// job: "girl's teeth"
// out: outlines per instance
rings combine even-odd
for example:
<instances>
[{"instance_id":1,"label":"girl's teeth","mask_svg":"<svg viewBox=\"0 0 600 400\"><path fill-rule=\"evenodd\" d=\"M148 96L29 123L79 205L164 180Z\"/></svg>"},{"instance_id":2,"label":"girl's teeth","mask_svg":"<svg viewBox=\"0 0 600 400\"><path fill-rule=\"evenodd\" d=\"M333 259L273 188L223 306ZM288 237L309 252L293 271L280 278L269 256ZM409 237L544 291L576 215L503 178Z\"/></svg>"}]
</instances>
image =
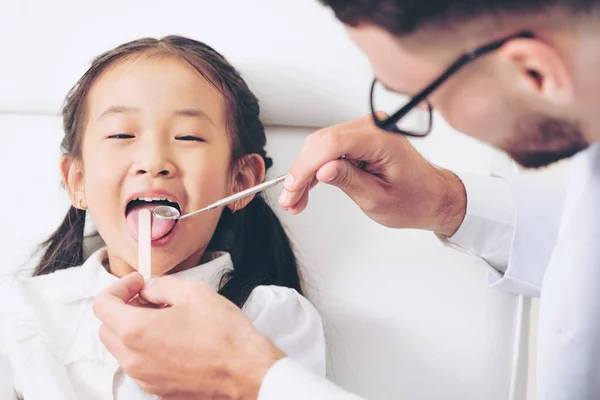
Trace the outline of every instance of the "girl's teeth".
<instances>
[{"instance_id":1,"label":"girl's teeth","mask_svg":"<svg viewBox=\"0 0 600 400\"><path fill-rule=\"evenodd\" d=\"M149 202L156 201L168 201L168 199L164 197L140 197L138 200Z\"/></svg>"}]
</instances>

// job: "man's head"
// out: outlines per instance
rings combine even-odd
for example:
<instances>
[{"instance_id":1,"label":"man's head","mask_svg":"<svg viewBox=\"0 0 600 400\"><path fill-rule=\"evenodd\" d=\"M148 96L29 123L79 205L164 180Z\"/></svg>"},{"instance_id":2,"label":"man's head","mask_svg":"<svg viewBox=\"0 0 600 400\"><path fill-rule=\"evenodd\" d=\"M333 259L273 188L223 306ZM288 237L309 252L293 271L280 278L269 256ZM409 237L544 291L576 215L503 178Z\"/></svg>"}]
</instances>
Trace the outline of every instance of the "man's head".
<instances>
[{"instance_id":1,"label":"man's head","mask_svg":"<svg viewBox=\"0 0 600 400\"><path fill-rule=\"evenodd\" d=\"M522 31L533 32L534 38L514 38L499 49L474 61L456 73L430 96L429 101L445 118L456 129L506 151L518 162L527 167L543 166L581 151L590 143L600 140L600 107L600 0L320 0L332 8L340 20L346 24L350 36L369 57L379 81L395 91L413 96L439 77L452 62L463 53Z\"/></svg>"}]
</instances>

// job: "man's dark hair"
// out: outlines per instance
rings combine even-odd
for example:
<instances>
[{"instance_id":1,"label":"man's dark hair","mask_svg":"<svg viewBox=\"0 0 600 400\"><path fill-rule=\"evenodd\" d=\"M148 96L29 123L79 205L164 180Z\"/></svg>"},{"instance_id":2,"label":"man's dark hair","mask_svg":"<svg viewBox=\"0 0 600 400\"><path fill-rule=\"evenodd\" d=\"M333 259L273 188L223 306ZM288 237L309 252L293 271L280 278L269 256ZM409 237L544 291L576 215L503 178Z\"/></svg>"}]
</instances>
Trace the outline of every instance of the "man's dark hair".
<instances>
[{"instance_id":1,"label":"man's dark hair","mask_svg":"<svg viewBox=\"0 0 600 400\"><path fill-rule=\"evenodd\" d=\"M592 11L596 12L600 11L600 0L319 0L324 4L332 8L339 20L348 25L353 26L363 23L368 23L382 28L398 36L410 34L420 29L434 25L439 28L450 27L479 17L513 13L538 15L544 11L558 10L575 15L580 14L586 14Z\"/></svg>"}]
</instances>

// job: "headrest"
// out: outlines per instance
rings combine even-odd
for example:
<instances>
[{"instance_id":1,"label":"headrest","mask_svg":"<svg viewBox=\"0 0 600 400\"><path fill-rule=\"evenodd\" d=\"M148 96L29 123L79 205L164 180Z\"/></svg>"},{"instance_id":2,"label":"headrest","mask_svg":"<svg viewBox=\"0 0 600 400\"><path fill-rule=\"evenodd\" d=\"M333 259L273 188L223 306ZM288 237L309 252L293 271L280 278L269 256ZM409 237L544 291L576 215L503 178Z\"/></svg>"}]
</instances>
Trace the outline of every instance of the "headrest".
<instances>
[{"instance_id":1,"label":"headrest","mask_svg":"<svg viewBox=\"0 0 600 400\"><path fill-rule=\"evenodd\" d=\"M124 42L148 36L158 38L171 34L183 35L205 42L223 54L244 76L261 101L263 108L263 122L273 125L320 127L356 118L368 112L368 94L372 73L368 61L348 38L342 24L337 21L331 12L316 0L294 1L269 0L241 1L178 0L163 2L105 0L92 6L88 3L63 0L36 3L34 8L26 1L0 5L0 36L3 42L0 69L0 112L56 114L60 111L65 95L87 68L94 57Z\"/></svg>"}]
</instances>

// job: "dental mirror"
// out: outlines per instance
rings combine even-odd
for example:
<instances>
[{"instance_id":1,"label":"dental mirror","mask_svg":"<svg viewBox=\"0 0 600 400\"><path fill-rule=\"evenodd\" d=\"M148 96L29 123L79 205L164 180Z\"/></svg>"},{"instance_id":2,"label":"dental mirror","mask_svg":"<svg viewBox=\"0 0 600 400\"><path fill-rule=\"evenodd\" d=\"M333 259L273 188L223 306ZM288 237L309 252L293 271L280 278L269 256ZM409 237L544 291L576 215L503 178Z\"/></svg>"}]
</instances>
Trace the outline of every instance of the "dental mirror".
<instances>
[{"instance_id":1,"label":"dental mirror","mask_svg":"<svg viewBox=\"0 0 600 400\"><path fill-rule=\"evenodd\" d=\"M180 212L174 207L163 205L153 208L152 212L155 216L164 219L175 219L179 218L180 214Z\"/></svg>"},{"instance_id":2,"label":"dental mirror","mask_svg":"<svg viewBox=\"0 0 600 400\"><path fill-rule=\"evenodd\" d=\"M222 207L251 195L265 190L285 180L287 173L274 179L267 181L243 191L220 200L204 208L182 215L178 209L172 206L162 205L157 207L152 210L153 215L161 219L174 220L181 220L202 212L211 210Z\"/></svg>"}]
</instances>

